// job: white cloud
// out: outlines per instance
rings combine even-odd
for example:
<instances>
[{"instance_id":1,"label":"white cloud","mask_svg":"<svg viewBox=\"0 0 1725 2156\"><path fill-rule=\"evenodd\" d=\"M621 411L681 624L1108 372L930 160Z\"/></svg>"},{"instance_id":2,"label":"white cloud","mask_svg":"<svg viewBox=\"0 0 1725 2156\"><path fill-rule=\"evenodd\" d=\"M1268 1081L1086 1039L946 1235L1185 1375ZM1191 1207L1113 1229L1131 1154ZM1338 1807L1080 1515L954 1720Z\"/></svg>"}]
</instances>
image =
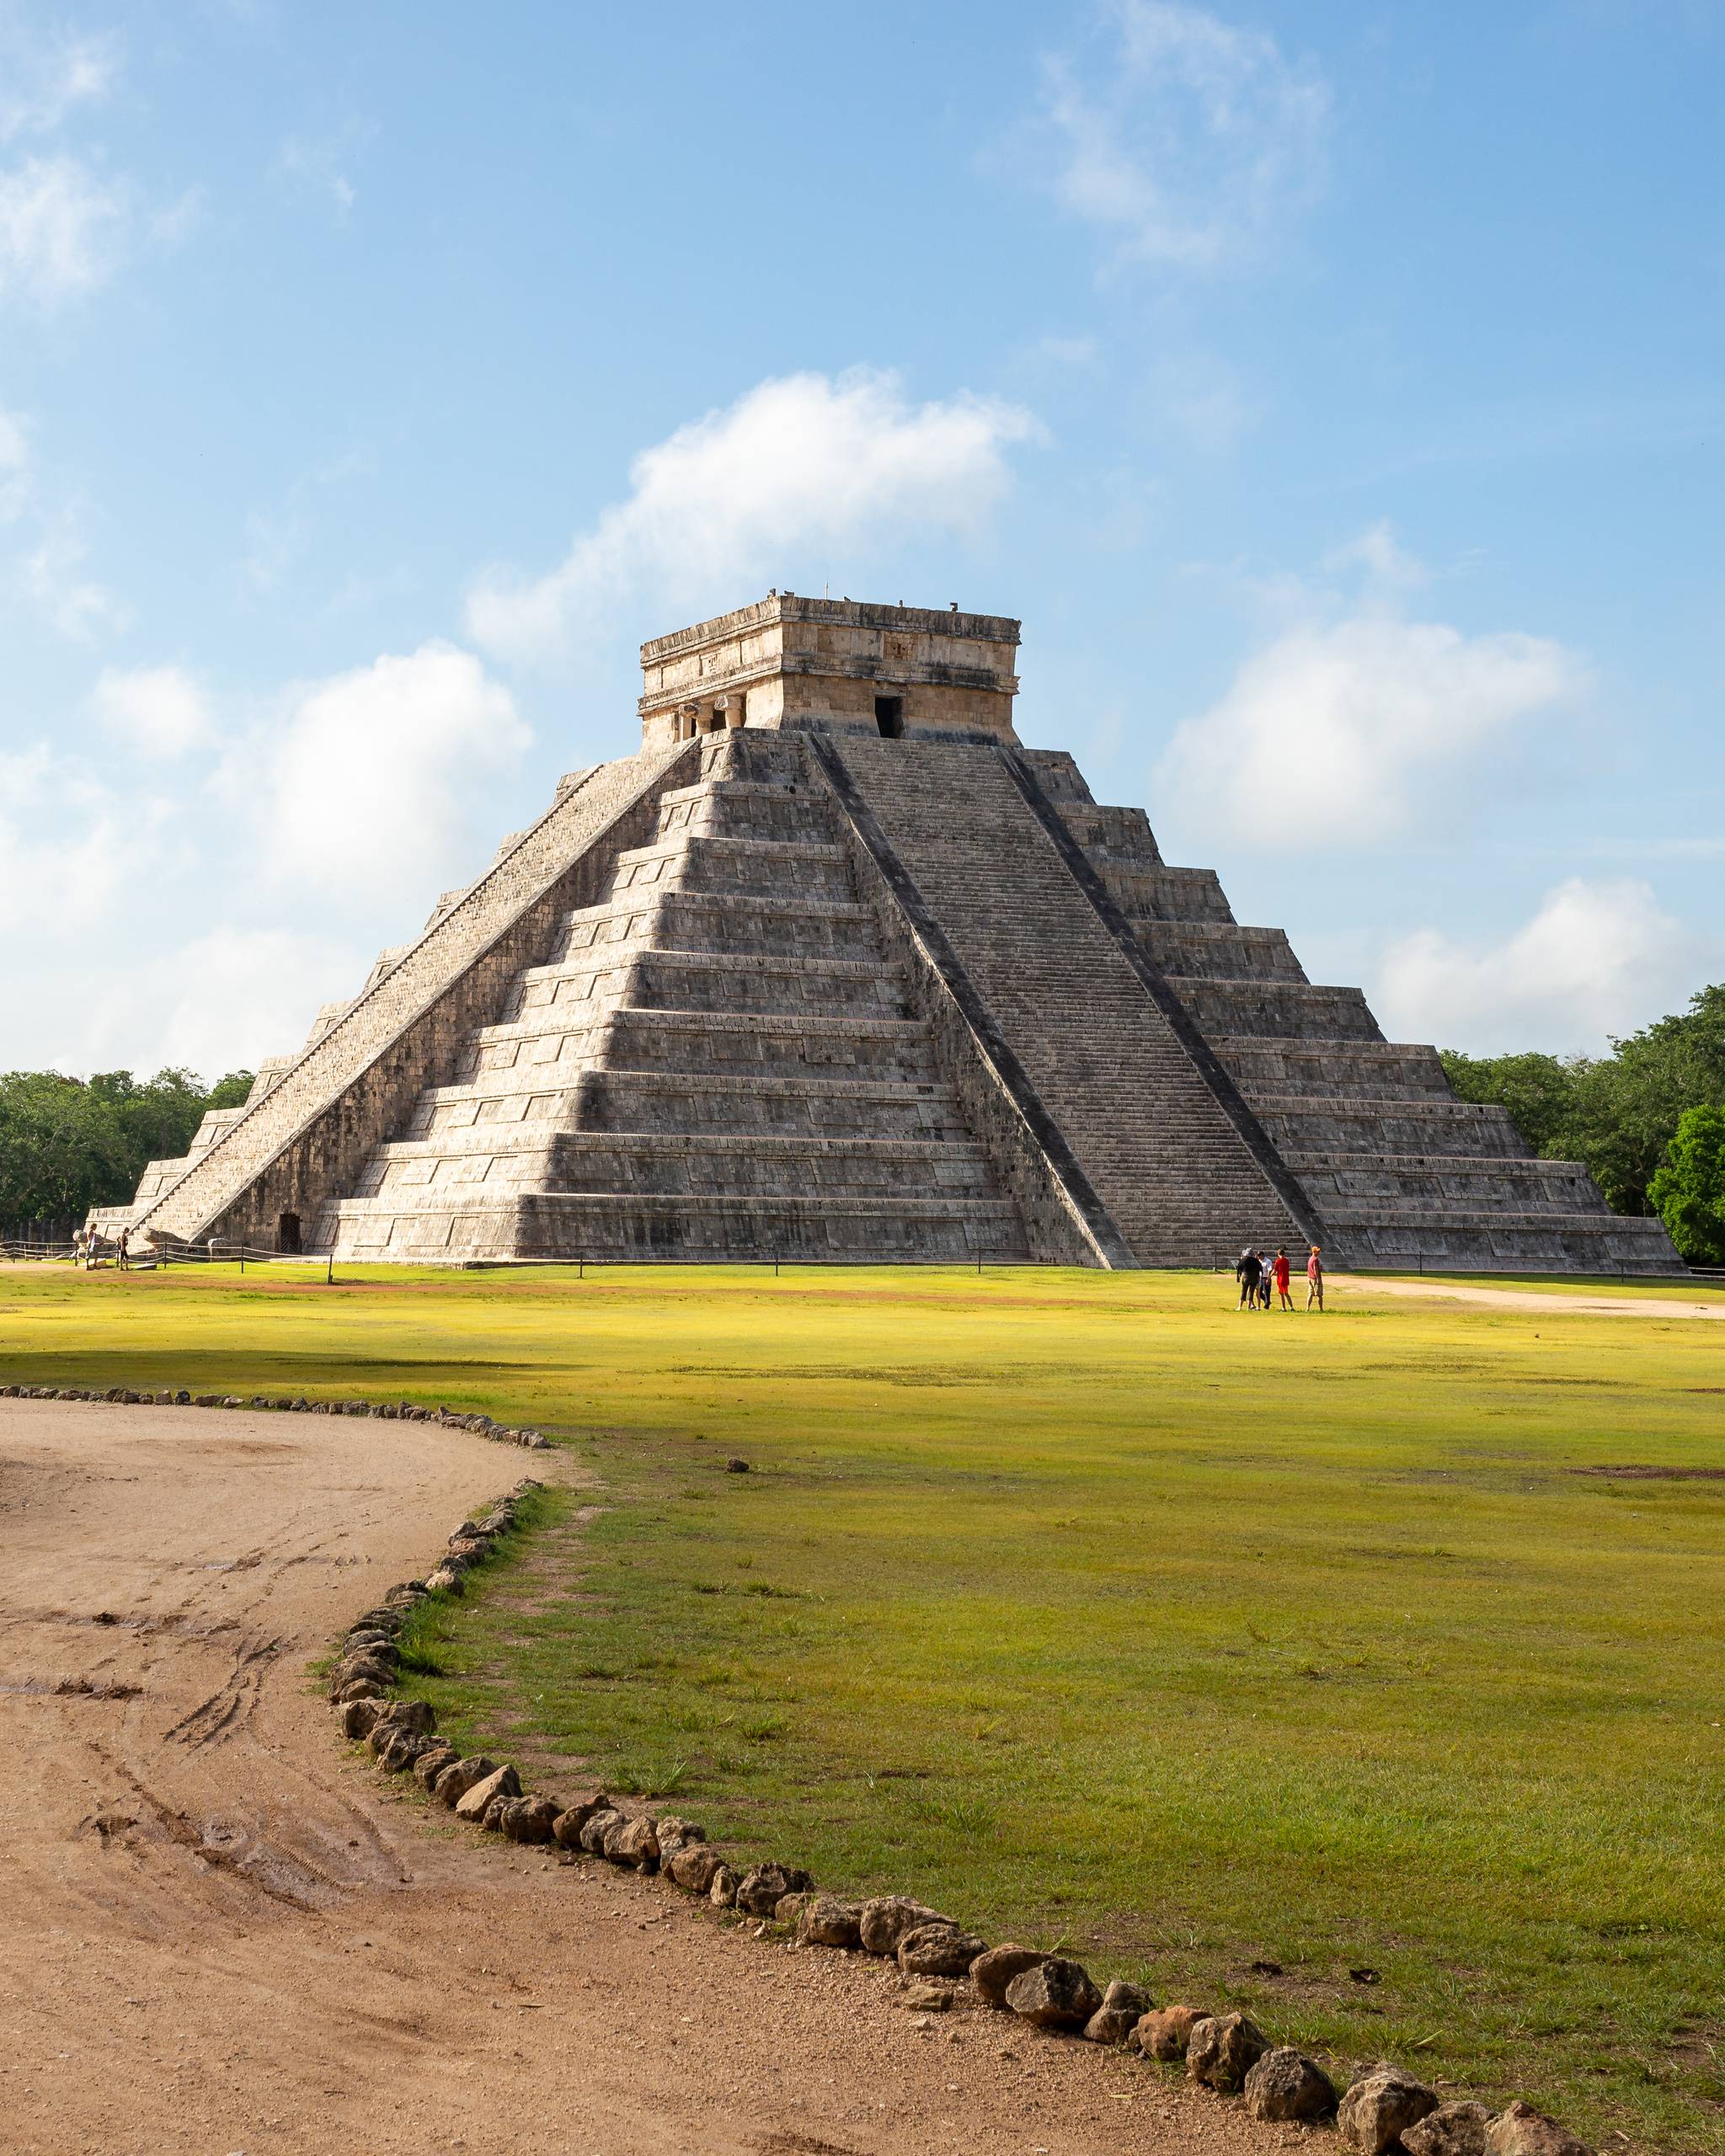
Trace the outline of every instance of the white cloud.
<instances>
[{"instance_id":1,"label":"white cloud","mask_svg":"<svg viewBox=\"0 0 1725 2156\"><path fill-rule=\"evenodd\" d=\"M123 745L146 757L171 759L207 744L214 736L214 721L204 691L191 676L178 666L166 665L130 669L107 668L99 675L89 702L96 717Z\"/></svg>"},{"instance_id":2,"label":"white cloud","mask_svg":"<svg viewBox=\"0 0 1725 2156\"><path fill-rule=\"evenodd\" d=\"M14 9L0 9L0 142L25 133L46 133L59 126L76 105L99 99L108 93L118 69L118 47L112 36L66 35L45 38L29 32Z\"/></svg>"},{"instance_id":3,"label":"white cloud","mask_svg":"<svg viewBox=\"0 0 1725 2156\"><path fill-rule=\"evenodd\" d=\"M19 416L0 408L0 522L12 521L21 513L27 497L30 452L23 422Z\"/></svg>"},{"instance_id":4,"label":"white cloud","mask_svg":"<svg viewBox=\"0 0 1725 2156\"><path fill-rule=\"evenodd\" d=\"M76 509L68 507L44 521L38 542L19 563L18 587L25 601L58 633L74 642L86 642L99 628L124 627L130 619L129 611L107 588L82 574L88 552Z\"/></svg>"},{"instance_id":5,"label":"white cloud","mask_svg":"<svg viewBox=\"0 0 1725 2156\"><path fill-rule=\"evenodd\" d=\"M53 941L111 918L128 878L144 873L158 862L172 809L162 800L120 796L83 759L60 755L44 743L0 755L0 931Z\"/></svg>"},{"instance_id":6,"label":"white cloud","mask_svg":"<svg viewBox=\"0 0 1725 2156\"><path fill-rule=\"evenodd\" d=\"M282 886L315 888L322 899L398 900L403 883L430 894L462 863L472 873L473 796L484 782L514 766L531 739L508 691L489 679L476 657L435 640L409 655L385 655L365 666L289 691L275 712L228 760L221 781L222 792L257 825L262 870Z\"/></svg>"},{"instance_id":7,"label":"white cloud","mask_svg":"<svg viewBox=\"0 0 1725 2156\"><path fill-rule=\"evenodd\" d=\"M1390 946L1384 957L1373 1001L1390 1038L1429 1040L1479 1054L1539 1047L1551 1052L1603 1052L1609 1037L1631 1032L1685 1000L1706 960L1696 939L1660 908L1652 887L1642 880L1569 878L1546 893L1533 917L1498 945L1463 942L1433 928L1422 929Z\"/></svg>"},{"instance_id":8,"label":"white cloud","mask_svg":"<svg viewBox=\"0 0 1725 2156\"><path fill-rule=\"evenodd\" d=\"M291 136L283 141L278 159L279 171L296 184L326 199L338 223L345 223L350 216L357 194L345 168L373 137L377 130L369 123L355 120L347 124L334 134L322 137Z\"/></svg>"},{"instance_id":9,"label":"white cloud","mask_svg":"<svg viewBox=\"0 0 1725 2156\"><path fill-rule=\"evenodd\" d=\"M1338 617L1335 595L1284 582L1277 599L1301 615L1244 664L1219 703L1178 727L1156 776L1162 796L1189 828L1261 850L1385 846L1449 818L1473 771L1518 745L1529 723L1575 702L1588 685L1581 659L1553 640L1513 631L1471 635L1443 622L1404 619L1397 599L1422 573L1381 526L1332 558L1365 566L1370 585L1354 611Z\"/></svg>"},{"instance_id":10,"label":"white cloud","mask_svg":"<svg viewBox=\"0 0 1725 2156\"><path fill-rule=\"evenodd\" d=\"M536 579L494 570L478 579L467 602L470 632L488 648L520 660L549 658L606 627L619 600L644 594L671 608L735 600L740 590L771 578L795 589L811 546L853 546L884 530L975 533L1011 486L1006 447L1037 435L1037 423L1022 407L969 395L912 406L894 374L859 370L833 377L812 371L761 382L730 406L686 425L633 460L629 497L606 510L554 570Z\"/></svg>"},{"instance_id":11,"label":"white cloud","mask_svg":"<svg viewBox=\"0 0 1725 2156\"><path fill-rule=\"evenodd\" d=\"M127 211L126 190L77 157L58 154L51 157L29 157L11 170L0 171L0 299L16 293L48 306L88 291L104 282L113 265Z\"/></svg>"},{"instance_id":12,"label":"white cloud","mask_svg":"<svg viewBox=\"0 0 1725 2156\"><path fill-rule=\"evenodd\" d=\"M1114 0L1106 11L1113 34L1108 51L1089 67L1071 54L1047 61L1044 115L1060 148L1050 184L1055 198L1069 212L1114 235L1121 259L1210 270L1250 252L1322 189L1330 106L1328 88L1313 66L1288 61L1268 32L1230 24L1205 9L1162 0Z\"/></svg>"}]
</instances>

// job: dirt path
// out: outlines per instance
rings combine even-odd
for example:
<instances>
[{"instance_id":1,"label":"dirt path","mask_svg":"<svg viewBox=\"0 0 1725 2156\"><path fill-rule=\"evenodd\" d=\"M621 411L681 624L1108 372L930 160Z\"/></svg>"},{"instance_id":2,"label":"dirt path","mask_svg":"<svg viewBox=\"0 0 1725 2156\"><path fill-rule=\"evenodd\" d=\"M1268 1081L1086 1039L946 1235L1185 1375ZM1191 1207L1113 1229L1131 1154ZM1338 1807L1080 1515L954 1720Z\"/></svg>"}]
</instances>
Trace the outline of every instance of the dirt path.
<instances>
[{"instance_id":1,"label":"dirt path","mask_svg":"<svg viewBox=\"0 0 1725 2156\"><path fill-rule=\"evenodd\" d=\"M1466 1285L1449 1282L1368 1276L1332 1275L1332 1295L1338 1279L1344 1289L1400 1296L1440 1299L1539 1312L1552 1317L1573 1313L1725 1321L1725 1299L1706 1300L1649 1296L1643 1298L1565 1293L1561 1294Z\"/></svg>"},{"instance_id":2,"label":"dirt path","mask_svg":"<svg viewBox=\"0 0 1725 2156\"><path fill-rule=\"evenodd\" d=\"M106 2156L260 2156L275 2150L635 2156L691 2151L791 2156L940 2150L1242 2156L1306 2142L1143 2068L979 2011L912 2024L880 1963L766 1944L725 1929L668 1886L441 1828L338 1744L305 1668L344 1620L420 1565L473 1504L509 1486L521 1456L427 1425L0 1401L0 2143L21 2156L84 2150Z\"/></svg>"}]
</instances>

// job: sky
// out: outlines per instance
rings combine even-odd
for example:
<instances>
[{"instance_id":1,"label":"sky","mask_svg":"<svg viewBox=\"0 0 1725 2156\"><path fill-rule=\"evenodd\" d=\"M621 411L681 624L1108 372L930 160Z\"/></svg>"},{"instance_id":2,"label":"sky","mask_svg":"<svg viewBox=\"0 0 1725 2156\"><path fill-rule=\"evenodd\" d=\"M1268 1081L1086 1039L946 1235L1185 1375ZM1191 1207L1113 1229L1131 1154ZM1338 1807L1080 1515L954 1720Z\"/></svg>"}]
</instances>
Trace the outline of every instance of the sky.
<instances>
[{"instance_id":1,"label":"sky","mask_svg":"<svg viewBox=\"0 0 1725 2156\"><path fill-rule=\"evenodd\" d=\"M1167 859L1218 868L1240 920L1285 926L1313 979L1364 985L1389 1036L1468 1049L1594 1053L1725 975L1725 199L1718 156L1725 0L1396 0L1393 4L899 4L617 9L543 0L135 0L109 5L0 4L0 1067L223 1070L282 1051L550 801L560 773L634 750L639 641L782 588L1020 616L1023 739L1075 754L1098 798L1146 807Z\"/></svg>"}]
</instances>

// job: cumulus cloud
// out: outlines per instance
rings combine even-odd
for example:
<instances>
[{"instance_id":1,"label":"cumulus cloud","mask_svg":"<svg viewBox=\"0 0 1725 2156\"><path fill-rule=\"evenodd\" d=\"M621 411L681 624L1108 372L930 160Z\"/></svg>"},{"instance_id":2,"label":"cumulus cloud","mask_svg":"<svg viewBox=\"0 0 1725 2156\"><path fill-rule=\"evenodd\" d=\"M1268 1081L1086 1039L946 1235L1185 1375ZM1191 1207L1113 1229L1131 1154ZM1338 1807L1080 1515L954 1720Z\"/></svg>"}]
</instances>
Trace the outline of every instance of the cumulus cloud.
<instances>
[{"instance_id":1,"label":"cumulus cloud","mask_svg":"<svg viewBox=\"0 0 1725 2156\"><path fill-rule=\"evenodd\" d=\"M1661 908L1649 883L1638 879L1577 878L1565 880L1546 894L1533 917L1498 943L1467 942L1426 927L1392 944L1384 955L1374 1001L1391 1038L1429 1040L1480 1054L1539 1046L1553 1052L1602 1052L1610 1036L1621 1036L1684 1001L1706 960L1695 937Z\"/></svg>"},{"instance_id":2,"label":"cumulus cloud","mask_svg":"<svg viewBox=\"0 0 1725 2156\"><path fill-rule=\"evenodd\" d=\"M1339 555L1366 568L1370 585L1353 611L1338 614L1335 595L1284 584L1279 596L1300 615L1246 661L1218 703L1179 726L1156 774L1162 797L1190 827L1264 851L1383 846L1448 816L1478 766L1518 744L1530 723L1575 702L1587 686L1588 670L1578 657L1551 639L1514 631L1470 634L1445 622L1406 619L1401 595L1418 581L1418 567L1381 526Z\"/></svg>"},{"instance_id":3,"label":"cumulus cloud","mask_svg":"<svg viewBox=\"0 0 1725 2156\"><path fill-rule=\"evenodd\" d=\"M107 668L99 675L90 700L92 712L115 739L135 753L149 758L172 759L208 743L214 736L213 716L203 690L186 671L174 665L129 669Z\"/></svg>"},{"instance_id":4,"label":"cumulus cloud","mask_svg":"<svg viewBox=\"0 0 1725 2156\"><path fill-rule=\"evenodd\" d=\"M1310 63L1288 60L1268 32L1231 24L1204 9L1167 0L1115 0L1106 8L1108 42L1103 52L1059 56L1047 61L1044 116L1059 152L1049 184L1066 211L1112 234L1120 259L1205 271L1252 253L1284 219L1314 200L1323 182L1331 96L1322 77Z\"/></svg>"},{"instance_id":5,"label":"cumulus cloud","mask_svg":"<svg viewBox=\"0 0 1725 2156\"><path fill-rule=\"evenodd\" d=\"M103 283L113 267L127 211L126 190L82 159L61 153L51 157L31 156L0 174L0 299L19 295L46 306L80 295Z\"/></svg>"},{"instance_id":6,"label":"cumulus cloud","mask_svg":"<svg viewBox=\"0 0 1725 2156\"><path fill-rule=\"evenodd\" d=\"M40 742L19 752L0 752L0 932L56 941L110 917L128 878L157 864L173 811L164 800L120 796L84 758L64 756Z\"/></svg>"},{"instance_id":7,"label":"cumulus cloud","mask_svg":"<svg viewBox=\"0 0 1725 2156\"><path fill-rule=\"evenodd\" d=\"M118 46L112 36L62 33L45 35L32 33L15 8L0 6L0 142L29 133L46 133L59 126L76 105L101 99L109 90L118 68Z\"/></svg>"},{"instance_id":8,"label":"cumulus cloud","mask_svg":"<svg viewBox=\"0 0 1725 2156\"><path fill-rule=\"evenodd\" d=\"M473 796L477 788L513 766L531 739L508 690L490 680L473 654L433 640L410 654L393 655L288 691L271 716L229 760L220 781L222 792L256 824L263 872L282 885L303 884L346 900L398 899L403 886L429 893L461 862L472 868Z\"/></svg>"},{"instance_id":9,"label":"cumulus cloud","mask_svg":"<svg viewBox=\"0 0 1725 2156\"><path fill-rule=\"evenodd\" d=\"M553 571L535 579L495 569L478 579L467 602L470 633L489 650L521 660L550 659L601 630L617 600L644 593L666 606L687 607L735 600L740 587L772 579L793 584L810 546L856 545L886 529L976 533L1012 484L1006 449L1036 435L1036 421L1021 407L969 394L913 406L895 374L859 370L833 377L812 371L761 382L730 406L686 425L633 461L628 498L606 509Z\"/></svg>"},{"instance_id":10,"label":"cumulus cloud","mask_svg":"<svg viewBox=\"0 0 1725 2156\"><path fill-rule=\"evenodd\" d=\"M21 418L0 408L0 522L10 522L20 514L27 498L29 449Z\"/></svg>"}]
</instances>

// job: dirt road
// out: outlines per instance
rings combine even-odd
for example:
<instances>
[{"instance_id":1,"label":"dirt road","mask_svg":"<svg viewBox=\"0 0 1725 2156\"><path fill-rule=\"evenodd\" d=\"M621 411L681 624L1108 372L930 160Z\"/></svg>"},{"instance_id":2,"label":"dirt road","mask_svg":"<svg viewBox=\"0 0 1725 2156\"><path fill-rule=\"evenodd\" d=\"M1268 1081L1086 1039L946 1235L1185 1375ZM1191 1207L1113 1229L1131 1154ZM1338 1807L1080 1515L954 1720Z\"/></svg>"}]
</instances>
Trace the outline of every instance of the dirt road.
<instances>
[{"instance_id":1,"label":"dirt road","mask_svg":"<svg viewBox=\"0 0 1725 2156\"><path fill-rule=\"evenodd\" d=\"M1715 1295L1707 1299L1673 1296L1612 1296L1608 1293L1560 1294L1469 1285L1447 1281L1341 1275L1331 1276L1356 1291L1533 1311L1551 1317L1575 1314L1725 1321L1725 1299Z\"/></svg>"},{"instance_id":2,"label":"dirt road","mask_svg":"<svg viewBox=\"0 0 1725 2156\"><path fill-rule=\"evenodd\" d=\"M882 1965L729 1933L670 1887L590 1862L574 1866L442 1825L338 1744L305 1668L344 1620L419 1566L472 1505L508 1487L522 1460L474 1437L418 1424L0 1401L0 2145L22 2156L442 2151L619 2156L689 2151L804 2156L944 2151L1243 2156L1308 2140L1079 2042L1045 2038L985 2010L912 2022Z\"/></svg>"}]
</instances>

